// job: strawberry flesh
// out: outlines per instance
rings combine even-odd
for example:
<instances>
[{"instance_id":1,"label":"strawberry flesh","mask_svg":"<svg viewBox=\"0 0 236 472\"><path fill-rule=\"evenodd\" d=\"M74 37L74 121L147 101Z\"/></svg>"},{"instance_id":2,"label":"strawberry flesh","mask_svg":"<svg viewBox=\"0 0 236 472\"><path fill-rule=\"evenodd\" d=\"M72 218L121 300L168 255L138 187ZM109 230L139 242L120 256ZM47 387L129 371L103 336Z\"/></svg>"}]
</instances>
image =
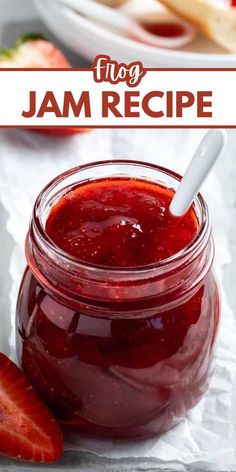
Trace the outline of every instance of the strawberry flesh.
<instances>
[{"instance_id":1,"label":"strawberry flesh","mask_svg":"<svg viewBox=\"0 0 236 472\"><path fill-rule=\"evenodd\" d=\"M63 450L63 440L57 422L44 404L23 373L14 363L7 358L4 354L0 353L0 454L21 460L48 463L53 462L59 458Z\"/></svg>"}]
</instances>

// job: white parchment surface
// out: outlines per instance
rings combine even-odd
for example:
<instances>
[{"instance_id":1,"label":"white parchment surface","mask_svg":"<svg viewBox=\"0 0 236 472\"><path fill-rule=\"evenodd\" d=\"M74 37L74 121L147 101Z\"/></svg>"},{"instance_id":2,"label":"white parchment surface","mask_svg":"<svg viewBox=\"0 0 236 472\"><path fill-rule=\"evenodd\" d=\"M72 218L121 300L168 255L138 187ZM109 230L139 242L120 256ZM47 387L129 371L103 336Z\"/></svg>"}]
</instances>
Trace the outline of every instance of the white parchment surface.
<instances>
[{"instance_id":1,"label":"white parchment surface","mask_svg":"<svg viewBox=\"0 0 236 472\"><path fill-rule=\"evenodd\" d=\"M16 296L25 263L23 245L34 200L43 186L59 173L69 168L84 163L109 158L126 158L151 161L183 173L196 146L202 135L202 131L170 130L101 130L70 138L54 139L28 131L2 130L0 134L0 308L1 317L0 349L15 358L14 324ZM209 390L205 397L180 425L160 437L145 441L132 443L97 442L80 438L67 438L67 448L88 451L110 459L140 459L145 465L145 459L153 460L153 464L162 463L162 467L169 463L190 465L195 469L236 470L236 296L236 186L236 131L229 132L229 143L225 153L204 186L203 193L209 205L212 217L216 248L216 257L215 266L220 284L222 301L222 316L216 352L216 366Z\"/></svg>"}]
</instances>

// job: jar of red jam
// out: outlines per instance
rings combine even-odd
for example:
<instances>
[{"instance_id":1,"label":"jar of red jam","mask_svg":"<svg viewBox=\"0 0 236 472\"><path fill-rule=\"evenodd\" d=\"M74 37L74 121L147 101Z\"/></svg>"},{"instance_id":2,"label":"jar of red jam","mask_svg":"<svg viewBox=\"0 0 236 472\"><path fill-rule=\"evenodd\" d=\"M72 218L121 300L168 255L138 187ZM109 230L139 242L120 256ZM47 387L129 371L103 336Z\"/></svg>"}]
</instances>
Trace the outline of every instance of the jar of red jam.
<instances>
[{"instance_id":1,"label":"jar of red jam","mask_svg":"<svg viewBox=\"0 0 236 472\"><path fill-rule=\"evenodd\" d=\"M177 424L191 408L197 404L208 387L213 350L219 316L219 300L217 286L211 270L214 254L208 210L205 201L199 193L188 213L180 220L169 214L169 205L181 177L171 171L154 165L132 161L108 161L82 166L68 171L56 178L41 192L36 201L26 243L27 266L20 289L17 306L17 342L19 357L26 374L56 415L60 422L78 432L99 437L120 438L144 438L160 433Z\"/></svg>"}]
</instances>

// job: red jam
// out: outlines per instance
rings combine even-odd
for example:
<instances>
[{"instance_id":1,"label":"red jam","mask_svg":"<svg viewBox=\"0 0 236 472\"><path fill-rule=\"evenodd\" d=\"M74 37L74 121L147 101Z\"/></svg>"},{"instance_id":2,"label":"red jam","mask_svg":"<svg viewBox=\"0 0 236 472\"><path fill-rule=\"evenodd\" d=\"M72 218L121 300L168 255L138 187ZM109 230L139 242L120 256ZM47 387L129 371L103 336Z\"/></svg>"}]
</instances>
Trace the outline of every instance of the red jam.
<instances>
[{"instance_id":1,"label":"red jam","mask_svg":"<svg viewBox=\"0 0 236 472\"><path fill-rule=\"evenodd\" d=\"M185 30L183 26L179 23L169 22L158 22L154 23L150 22L142 22L141 25L146 31L150 33L159 37L172 38L174 38L185 35Z\"/></svg>"},{"instance_id":2,"label":"red jam","mask_svg":"<svg viewBox=\"0 0 236 472\"><path fill-rule=\"evenodd\" d=\"M63 424L83 434L114 438L142 438L163 432L178 423L190 408L196 405L208 387L213 347L218 324L219 304L217 287L211 271L213 252L208 221L204 202L199 200L199 211L195 205L180 222L169 216L168 208L174 190L157 183L123 177L109 178L85 183L80 168L76 171L77 184L67 183L67 175L58 178L58 184L64 183L64 191L55 189L55 183L47 188L37 201L29 234L26 243L27 268L22 281L17 304L17 341L19 357L29 378ZM153 165L153 178L157 172L162 183L167 175ZM140 165L140 176L145 175L145 165ZM170 173L174 182L176 177Z\"/></svg>"},{"instance_id":3,"label":"red jam","mask_svg":"<svg viewBox=\"0 0 236 472\"><path fill-rule=\"evenodd\" d=\"M181 219L177 219L171 216L168 210L175 191L150 182L133 179L105 179L77 186L63 196L53 208L47 220L46 227L46 232L55 244L65 252L81 260L98 265L114 267L129 267L140 266L154 263L170 257L187 246L197 234L198 226L196 215L192 209Z\"/></svg>"}]
</instances>

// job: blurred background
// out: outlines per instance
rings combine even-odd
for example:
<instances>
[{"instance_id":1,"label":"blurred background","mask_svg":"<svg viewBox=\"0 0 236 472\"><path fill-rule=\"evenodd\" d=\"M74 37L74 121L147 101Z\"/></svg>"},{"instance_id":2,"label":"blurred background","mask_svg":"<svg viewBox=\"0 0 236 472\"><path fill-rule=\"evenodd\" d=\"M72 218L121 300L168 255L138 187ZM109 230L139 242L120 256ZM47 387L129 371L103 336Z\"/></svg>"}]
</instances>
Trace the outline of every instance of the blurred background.
<instances>
[{"instance_id":1,"label":"blurred background","mask_svg":"<svg viewBox=\"0 0 236 472\"><path fill-rule=\"evenodd\" d=\"M206 4L199 0L192 0L182 3L186 6L184 12L189 22L184 21L182 12L177 14L166 8L165 4L181 4L181 2L164 0L15 0L1 0L1 19L2 29L0 37L0 45L6 47L23 32L36 31L46 32L43 22L58 41L89 62L98 54L105 53L120 61L130 62L134 60L140 60L147 67L236 67L236 9L232 6L235 0L213 0L214 8L206 9ZM210 25L214 25L210 35L202 34L200 29L208 30ZM225 3L226 12L218 9L217 5ZM76 59L71 63L76 66L80 66L82 62ZM193 12L199 10L199 17L192 16ZM197 28L192 24L197 21L201 25ZM116 8L108 8L111 4Z\"/></svg>"}]
</instances>

